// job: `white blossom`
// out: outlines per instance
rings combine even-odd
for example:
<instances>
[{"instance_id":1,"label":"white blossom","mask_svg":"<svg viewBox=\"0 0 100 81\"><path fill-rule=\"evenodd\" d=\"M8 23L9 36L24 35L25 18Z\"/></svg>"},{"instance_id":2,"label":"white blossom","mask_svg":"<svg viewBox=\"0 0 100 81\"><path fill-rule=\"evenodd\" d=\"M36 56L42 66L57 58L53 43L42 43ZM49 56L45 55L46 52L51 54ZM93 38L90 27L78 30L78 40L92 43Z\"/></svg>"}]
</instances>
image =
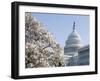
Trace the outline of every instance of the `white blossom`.
<instances>
[{"instance_id":1,"label":"white blossom","mask_svg":"<svg viewBox=\"0 0 100 81\"><path fill-rule=\"evenodd\" d=\"M26 68L31 68L35 67L33 68L37 67L35 68L40 67L57 67L64 66L64 60L63 55L64 57L63 50L57 42L55 38L52 36L54 35L49 32L48 31L41 22L36 19L36 18L32 16L32 13L26 12L25 15L25 64Z\"/></svg>"}]
</instances>

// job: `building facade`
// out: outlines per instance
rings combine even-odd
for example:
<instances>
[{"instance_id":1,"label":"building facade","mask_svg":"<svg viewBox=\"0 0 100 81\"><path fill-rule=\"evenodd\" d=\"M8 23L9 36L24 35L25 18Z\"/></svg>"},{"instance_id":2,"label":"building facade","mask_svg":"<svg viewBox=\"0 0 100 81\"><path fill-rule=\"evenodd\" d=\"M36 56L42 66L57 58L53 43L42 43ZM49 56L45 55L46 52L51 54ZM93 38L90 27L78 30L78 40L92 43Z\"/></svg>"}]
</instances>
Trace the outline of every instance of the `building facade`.
<instances>
[{"instance_id":1,"label":"building facade","mask_svg":"<svg viewBox=\"0 0 100 81\"><path fill-rule=\"evenodd\" d=\"M70 35L69 35L67 40L66 40L64 49L64 53L66 64L64 65L68 66L72 66L81 65L82 63L84 61L80 59L83 57L83 59L87 58L87 60L89 63L88 59L90 59L86 56L89 55L89 50L87 50L89 49L85 50L86 47L83 47L82 41L80 36L76 30L75 27L75 21L73 25L73 30ZM87 64L85 63L83 63L83 64ZM87 54L84 54L85 53Z\"/></svg>"},{"instance_id":2,"label":"building facade","mask_svg":"<svg viewBox=\"0 0 100 81\"><path fill-rule=\"evenodd\" d=\"M80 49L79 48L78 54L79 52L78 61L78 65L89 65L89 45L85 46Z\"/></svg>"}]
</instances>

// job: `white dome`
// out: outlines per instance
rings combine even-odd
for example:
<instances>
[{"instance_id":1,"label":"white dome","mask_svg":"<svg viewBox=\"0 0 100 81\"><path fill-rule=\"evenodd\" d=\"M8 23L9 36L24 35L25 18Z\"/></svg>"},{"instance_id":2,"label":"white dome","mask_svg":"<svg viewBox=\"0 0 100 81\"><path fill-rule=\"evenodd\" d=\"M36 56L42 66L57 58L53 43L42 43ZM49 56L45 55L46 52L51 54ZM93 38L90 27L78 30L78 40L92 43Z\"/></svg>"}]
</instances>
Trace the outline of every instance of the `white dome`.
<instances>
[{"instance_id":1,"label":"white dome","mask_svg":"<svg viewBox=\"0 0 100 81\"><path fill-rule=\"evenodd\" d=\"M68 37L68 39L67 39L65 48L75 47L79 48L82 47L82 41L80 36L75 29L75 23L74 21L73 27L73 31L72 32Z\"/></svg>"},{"instance_id":2,"label":"white dome","mask_svg":"<svg viewBox=\"0 0 100 81\"><path fill-rule=\"evenodd\" d=\"M82 47L82 43L80 35L74 30L68 37L68 40L66 42L66 47Z\"/></svg>"}]
</instances>

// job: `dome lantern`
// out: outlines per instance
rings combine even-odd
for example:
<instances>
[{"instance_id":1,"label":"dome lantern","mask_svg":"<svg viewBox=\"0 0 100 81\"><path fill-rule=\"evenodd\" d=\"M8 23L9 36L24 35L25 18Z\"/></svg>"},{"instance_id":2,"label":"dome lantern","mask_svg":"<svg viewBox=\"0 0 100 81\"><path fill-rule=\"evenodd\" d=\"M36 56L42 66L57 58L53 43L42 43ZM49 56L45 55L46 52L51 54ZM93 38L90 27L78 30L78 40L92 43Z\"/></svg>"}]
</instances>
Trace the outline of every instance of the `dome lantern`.
<instances>
[{"instance_id":1,"label":"dome lantern","mask_svg":"<svg viewBox=\"0 0 100 81\"><path fill-rule=\"evenodd\" d=\"M75 29L75 22L74 20L73 29L73 33Z\"/></svg>"}]
</instances>

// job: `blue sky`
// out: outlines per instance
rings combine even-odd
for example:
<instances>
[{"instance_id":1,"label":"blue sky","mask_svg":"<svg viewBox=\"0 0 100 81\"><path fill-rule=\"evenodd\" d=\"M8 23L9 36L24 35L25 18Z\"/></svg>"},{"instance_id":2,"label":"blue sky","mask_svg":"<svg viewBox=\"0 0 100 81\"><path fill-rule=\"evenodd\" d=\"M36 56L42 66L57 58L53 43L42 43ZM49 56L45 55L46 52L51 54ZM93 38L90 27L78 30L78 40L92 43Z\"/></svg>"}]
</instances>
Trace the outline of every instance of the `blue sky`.
<instances>
[{"instance_id":1,"label":"blue sky","mask_svg":"<svg viewBox=\"0 0 100 81\"><path fill-rule=\"evenodd\" d=\"M87 15L77 15L63 14L57 14L43 13L32 13L32 15L36 17L37 21L38 20L45 25L45 28L52 33L53 33L53 34L56 39L59 44L60 42L60 44L63 48L65 45L65 41L67 40L68 36L72 31L74 20L76 24L75 28L76 26L76 31L80 34L82 41L83 45L85 45L89 44L89 16Z\"/></svg>"}]
</instances>

